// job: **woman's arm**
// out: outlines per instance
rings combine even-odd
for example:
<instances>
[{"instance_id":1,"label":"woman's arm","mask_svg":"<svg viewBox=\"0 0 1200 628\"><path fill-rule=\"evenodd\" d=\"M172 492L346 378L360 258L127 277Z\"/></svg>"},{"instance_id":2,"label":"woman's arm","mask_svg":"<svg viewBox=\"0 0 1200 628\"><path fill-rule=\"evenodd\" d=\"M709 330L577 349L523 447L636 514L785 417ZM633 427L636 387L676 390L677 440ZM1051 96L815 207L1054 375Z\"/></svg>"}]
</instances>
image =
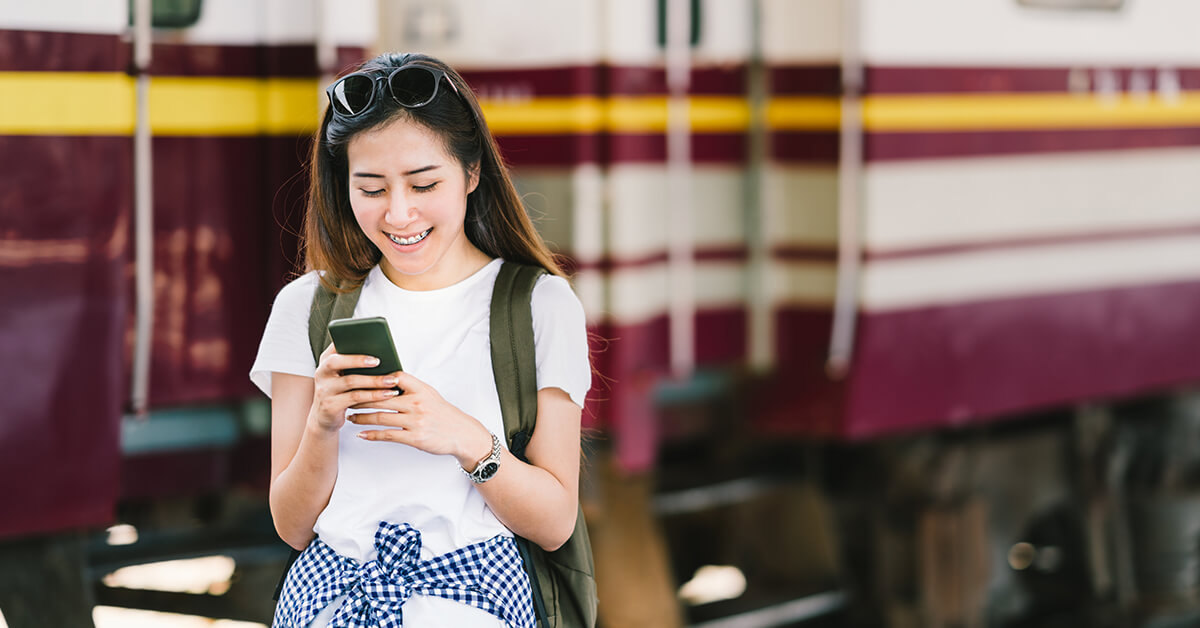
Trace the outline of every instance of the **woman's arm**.
<instances>
[{"instance_id":1,"label":"woman's arm","mask_svg":"<svg viewBox=\"0 0 1200 628\"><path fill-rule=\"evenodd\" d=\"M538 392L538 415L537 426L526 451L530 464L523 463L506 450L502 451L500 469L492 479L476 486L499 520L512 531L548 550L559 548L573 533L578 509L581 410L561 388L547 388ZM362 408L386 408L397 412L356 414L350 419L358 424L394 428L363 431L358 435L366 440L402 443L433 454L453 455L464 469L470 470L492 451L491 435L480 422L444 400L436 390L407 373L397 373L404 394L387 402L363 404Z\"/></svg>"},{"instance_id":2,"label":"woman's arm","mask_svg":"<svg viewBox=\"0 0 1200 628\"><path fill-rule=\"evenodd\" d=\"M538 392L538 417L536 427L525 454L530 464L523 463L505 449L502 453L500 469L492 479L476 486L501 522L515 533L536 543L549 552L561 547L573 533L578 512L579 476L581 457L580 439L581 410L562 389L547 388ZM470 470L491 451L490 437L484 431L483 446L458 459L464 469ZM498 434L502 441L505 435Z\"/></svg>"},{"instance_id":3,"label":"woman's arm","mask_svg":"<svg viewBox=\"0 0 1200 628\"><path fill-rule=\"evenodd\" d=\"M361 366L373 366L371 356L345 356L334 354L331 347L322 356L314 378L276 372L272 377L271 477L269 503L277 533L286 543L298 550L304 549L314 536L313 529L319 515L328 503L337 475L338 439L347 408L358 403L387 399L396 395L394 376L369 377L361 375L341 376L340 370Z\"/></svg>"}]
</instances>

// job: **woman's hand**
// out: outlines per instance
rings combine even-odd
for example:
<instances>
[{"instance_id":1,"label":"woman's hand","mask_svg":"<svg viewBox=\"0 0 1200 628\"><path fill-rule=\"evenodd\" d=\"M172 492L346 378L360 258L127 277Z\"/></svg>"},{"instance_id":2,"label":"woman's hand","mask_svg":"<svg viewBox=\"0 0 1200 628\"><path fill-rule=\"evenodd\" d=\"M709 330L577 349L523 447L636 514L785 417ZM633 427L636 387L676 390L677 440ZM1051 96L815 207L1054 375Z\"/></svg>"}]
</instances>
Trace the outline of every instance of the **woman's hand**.
<instances>
[{"instance_id":1,"label":"woman's hand","mask_svg":"<svg viewBox=\"0 0 1200 628\"><path fill-rule=\"evenodd\" d=\"M431 454L442 454L455 456L463 467L469 469L491 452L491 435L480 422L445 400L434 388L408 373L398 371L398 385L404 391L403 395L384 401L371 401L352 406L358 409L387 409L395 412L354 413L349 420L360 425L379 426L386 429L368 430L359 433L359 437L371 441L386 441L406 444Z\"/></svg>"},{"instance_id":2,"label":"woman's hand","mask_svg":"<svg viewBox=\"0 0 1200 628\"><path fill-rule=\"evenodd\" d=\"M330 432L335 432L343 426L348 408L361 404L389 399L400 394L395 388L398 384L397 373L379 376L357 375L341 375L342 370L375 366L380 362L376 357L364 355L343 355L335 353L332 344L322 354L314 376L314 393L309 419L310 424Z\"/></svg>"}]
</instances>

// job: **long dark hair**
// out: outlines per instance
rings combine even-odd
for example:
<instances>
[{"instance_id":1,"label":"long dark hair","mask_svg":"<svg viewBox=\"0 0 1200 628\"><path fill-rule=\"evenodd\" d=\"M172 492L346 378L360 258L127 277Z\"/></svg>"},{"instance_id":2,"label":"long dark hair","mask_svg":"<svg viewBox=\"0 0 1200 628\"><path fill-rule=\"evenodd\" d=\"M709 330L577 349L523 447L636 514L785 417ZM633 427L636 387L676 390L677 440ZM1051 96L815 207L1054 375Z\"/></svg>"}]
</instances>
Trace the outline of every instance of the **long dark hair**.
<instances>
[{"instance_id":1,"label":"long dark hair","mask_svg":"<svg viewBox=\"0 0 1200 628\"><path fill-rule=\"evenodd\" d=\"M467 199L464 231L470 242L487 256L541 267L554 275L566 276L534 227L518 195L473 92L458 73L440 60L421 54L385 53L360 65L357 71L384 74L401 66L413 63L443 71L459 92L440 84L436 99L424 106L406 109L390 97L377 97L373 109L354 118L337 117L328 106L314 141L310 164L310 191L303 236L307 270L323 270L322 282L338 292L359 286L383 255L357 225L349 200L347 146L353 137L403 116L431 130L443 141L446 152L456 158L466 173L478 163L479 183Z\"/></svg>"}]
</instances>

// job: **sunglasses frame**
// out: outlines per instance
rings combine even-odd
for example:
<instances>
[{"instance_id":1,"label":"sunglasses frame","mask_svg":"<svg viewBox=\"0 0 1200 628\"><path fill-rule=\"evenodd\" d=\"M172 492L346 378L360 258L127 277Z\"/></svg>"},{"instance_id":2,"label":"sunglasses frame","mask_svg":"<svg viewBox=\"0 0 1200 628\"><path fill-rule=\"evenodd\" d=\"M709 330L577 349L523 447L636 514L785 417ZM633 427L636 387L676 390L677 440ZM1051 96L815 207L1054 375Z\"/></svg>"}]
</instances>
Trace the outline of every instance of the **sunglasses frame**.
<instances>
[{"instance_id":1,"label":"sunglasses frame","mask_svg":"<svg viewBox=\"0 0 1200 628\"><path fill-rule=\"evenodd\" d=\"M397 104L408 109L416 109L430 104L437 97L439 88L443 79L448 83L455 94L461 96L457 87L444 70L417 63L409 63L401 66L384 75L379 75L374 72L355 72L341 77L328 86L326 91L333 113L343 118L352 119L367 113L374 107L379 89L379 82L384 82L387 88L388 93ZM392 79L401 72L416 69L427 71L434 76L433 89L428 99L418 104L408 105L397 98L392 86ZM356 113L345 113L341 111L335 99L336 88L348 79L359 76L372 80L372 88L368 102Z\"/></svg>"}]
</instances>

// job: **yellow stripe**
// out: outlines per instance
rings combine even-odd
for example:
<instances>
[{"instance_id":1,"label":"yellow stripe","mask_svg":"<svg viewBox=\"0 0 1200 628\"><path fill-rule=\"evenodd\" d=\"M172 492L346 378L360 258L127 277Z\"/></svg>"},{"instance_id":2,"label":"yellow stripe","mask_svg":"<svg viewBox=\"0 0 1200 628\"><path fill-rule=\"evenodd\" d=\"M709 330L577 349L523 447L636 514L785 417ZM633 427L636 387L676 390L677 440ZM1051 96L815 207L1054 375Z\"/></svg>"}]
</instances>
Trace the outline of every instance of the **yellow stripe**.
<instances>
[{"instance_id":1,"label":"yellow stripe","mask_svg":"<svg viewBox=\"0 0 1200 628\"><path fill-rule=\"evenodd\" d=\"M152 132L156 135L242 135L311 133L317 126L321 102L316 79L287 79L155 77L150 80L150 116ZM0 135L131 135L135 127L136 93L135 80L127 75L116 73L0 73Z\"/></svg>"},{"instance_id":2,"label":"yellow stripe","mask_svg":"<svg viewBox=\"0 0 1200 628\"><path fill-rule=\"evenodd\" d=\"M1038 130L1100 128L1139 128L1200 126L1200 92L1182 92L1178 98L1170 101L1151 95L1141 98L1125 95L1106 98L1094 95L1044 94L972 94L871 96L863 100L863 123L868 131L960 131L983 130Z\"/></svg>"},{"instance_id":3,"label":"yellow stripe","mask_svg":"<svg viewBox=\"0 0 1200 628\"><path fill-rule=\"evenodd\" d=\"M836 97L778 97L770 100L766 108L766 119L768 128L777 131L835 131L839 129L841 121L840 100Z\"/></svg>"},{"instance_id":4,"label":"yellow stripe","mask_svg":"<svg viewBox=\"0 0 1200 628\"><path fill-rule=\"evenodd\" d=\"M480 100L489 128L496 134L564 134L596 132L604 126L605 112L600 100L593 97L570 98L566 97L553 98L548 97L522 101L500 100Z\"/></svg>"},{"instance_id":5,"label":"yellow stripe","mask_svg":"<svg viewBox=\"0 0 1200 628\"><path fill-rule=\"evenodd\" d=\"M316 129L320 108L316 79L191 78L175 77L152 78L150 92L151 128L156 135L242 135L308 133Z\"/></svg>"},{"instance_id":6,"label":"yellow stripe","mask_svg":"<svg viewBox=\"0 0 1200 628\"><path fill-rule=\"evenodd\" d=\"M117 73L34 73L6 72L0 75L0 133L8 135L52 134L57 135L130 135L135 127L135 84L129 76Z\"/></svg>"},{"instance_id":7,"label":"yellow stripe","mask_svg":"<svg viewBox=\"0 0 1200 628\"><path fill-rule=\"evenodd\" d=\"M616 97L605 99L586 97L549 97L523 101L490 100L480 101L491 130L498 135L515 134L523 135L609 132L626 133L663 133L667 128L669 101L667 97ZM749 104L742 98L697 96L689 99L689 119L692 129L699 133L744 132L749 126L751 112Z\"/></svg>"},{"instance_id":8,"label":"yellow stripe","mask_svg":"<svg viewBox=\"0 0 1200 628\"><path fill-rule=\"evenodd\" d=\"M1093 95L1047 94L974 94L876 95L863 98L862 119L866 131L904 131L1041 130L1096 128L1200 127L1200 92L1190 91L1169 102L1153 94L1141 99L1121 94L1108 99ZM150 84L151 124L155 135L216 135L305 134L316 128L324 98L315 79L274 79L191 77L153 77ZM120 73L71 73L7 72L0 75L0 135L130 135L135 123L135 79ZM663 96L602 98L582 96L540 98L524 101L489 100L482 103L491 128L496 134L661 133L667 130L669 99ZM769 129L776 131L801 130L836 131L840 125L840 100L835 97L799 97L772 98L760 112ZM691 129L699 133L738 133L747 131L754 117L751 104L739 97L695 96L687 101Z\"/></svg>"}]
</instances>

